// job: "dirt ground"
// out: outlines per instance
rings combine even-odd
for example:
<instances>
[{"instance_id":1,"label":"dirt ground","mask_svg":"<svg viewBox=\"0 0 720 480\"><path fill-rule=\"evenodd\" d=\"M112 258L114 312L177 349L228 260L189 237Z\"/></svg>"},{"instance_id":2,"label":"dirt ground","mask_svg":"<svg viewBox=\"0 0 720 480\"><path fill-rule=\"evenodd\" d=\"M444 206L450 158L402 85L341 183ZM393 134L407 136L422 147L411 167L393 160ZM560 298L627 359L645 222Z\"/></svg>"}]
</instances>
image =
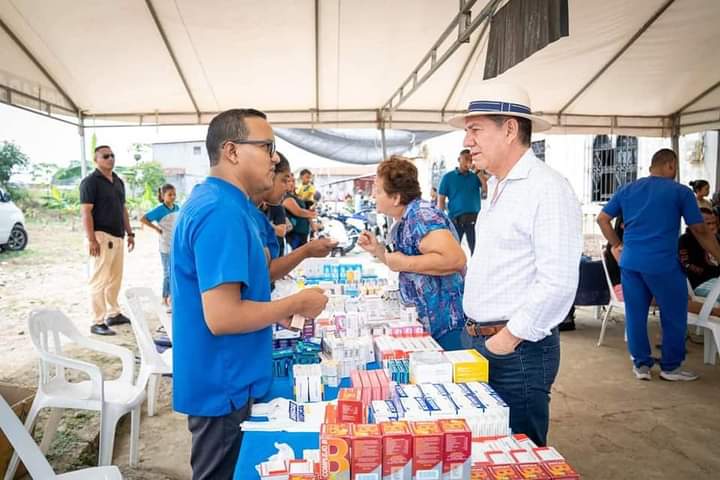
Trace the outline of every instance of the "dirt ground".
<instances>
[{"instance_id":1,"label":"dirt ground","mask_svg":"<svg viewBox=\"0 0 720 480\"><path fill-rule=\"evenodd\" d=\"M638 382L632 376L621 323L610 324L604 347L595 347L599 331L599 324L589 307L578 310L578 330L562 334L562 369L553 390L550 441L586 479L659 479L716 478L720 467L720 367L702 364L702 346L689 342L687 366L703 375L700 381L687 384L673 384L655 379L651 382ZM37 378L35 355L26 331L27 313L36 308L57 308L66 313L84 333L90 325L86 283L86 260L80 232L71 231L69 224L36 224L29 224L30 242L28 250L20 254L0 253L0 381L27 385L35 389ZM190 443L185 417L172 411L170 401L171 381L164 378L160 383L160 395L156 417L142 417L140 463L137 469L128 468L128 420L119 426L116 440L114 462L128 479L190 479L189 457ZM67 412L48 456L57 473L95 464L97 452L98 415L86 412ZM154 232L138 231L136 251L126 257L124 287L150 286L160 291L161 269ZM107 340L136 350L130 326L122 326ZM103 364L109 375L118 372L117 364L81 351L72 353ZM41 438L42 421L35 438ZM658 326L653 322L650 329L655 333Z\"/></svg>"}]
</instances>

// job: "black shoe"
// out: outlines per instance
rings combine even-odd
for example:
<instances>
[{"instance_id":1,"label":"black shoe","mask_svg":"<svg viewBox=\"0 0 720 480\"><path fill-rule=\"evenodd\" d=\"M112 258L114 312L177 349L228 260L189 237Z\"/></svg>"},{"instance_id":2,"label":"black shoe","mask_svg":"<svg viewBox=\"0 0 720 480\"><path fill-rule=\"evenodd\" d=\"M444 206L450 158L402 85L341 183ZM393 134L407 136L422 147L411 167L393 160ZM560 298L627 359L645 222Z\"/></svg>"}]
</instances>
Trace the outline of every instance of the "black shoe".
<instances>
[{"instance_id":1,"label":"black shoe","mask_svg":"<svg viewBox=\"0 0 720 480\"><path fill-rule=\"evenodd\" d=\"M564 321L558 325L558 330L562 332L568 331L572 331L576 330L576 326L574 320L569 320L571 321Z\"/></svg>"},{"instance_id":2,"label":"black shoe","mask_svg":"<svg viewBox=\"0 0 720 480\"><path fill-rule=\"evenodd\" d=\"M115 317L110 317L105 320L105 324L108 326L113 326L125 324L129 324L130 323L130 319L129 319L122 314L121 313L114 316Z\"/></svg>"},{"instance_id":3,"label":"black shoe","mask_svg":"<svg viewBox=\"0 0 720 480\"><path fill-rule=\"evenodd\" d=\"M116 335L116 332L114 331L106 325L104 324L94 324L91 328L90 330L92 334L100 335L105 336L109 336Z\"/></svg>"}]
</instances>

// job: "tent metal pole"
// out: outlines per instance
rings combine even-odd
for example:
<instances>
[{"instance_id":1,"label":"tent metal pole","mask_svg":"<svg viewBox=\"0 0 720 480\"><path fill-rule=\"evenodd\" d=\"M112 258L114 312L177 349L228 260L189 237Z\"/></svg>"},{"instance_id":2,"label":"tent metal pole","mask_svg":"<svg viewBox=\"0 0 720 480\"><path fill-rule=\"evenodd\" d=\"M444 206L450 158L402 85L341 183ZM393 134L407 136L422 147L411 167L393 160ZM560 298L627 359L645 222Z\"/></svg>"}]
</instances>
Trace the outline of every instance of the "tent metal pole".
<instances>
[{"instance_id":1,"label":"tent metal pole","mask_svg":"<svg viewBox=\"0 0 720 480\"><path fill-rule=\"evenodd\" d=\"M81 169L81 177L84 179L87 175L87 159L85 139L85 131L84 116L81 111L78 115L78 130L80 138L80 147L81 157L80 161Z\"/></svg>"},{"instance_id":2,"label":"tent metal pole","mask_svg":"<svg viewBox=\"0 0 720 480\"><path fill-rule=\"evenodd\" d=\"M490 18L499 4L501 0L490 0L471 23L467 23L472 7L477 0L466 0L460 3L459 11L445 30L409 75L382 106L381 110L387 113L382 117L388 121L390 114L396 110L440 68L456 51L463 43L467 43L471 35L482 23ZM458 32L458 36L447 49L443 52L439 51L444 45L450 34L456 28ZM420 72L425 72L421 76Z\"/></svg>"},{"instance_id":3,"label":"tent metal pole","mask_svg":"<svg viewBox=\"0 0 720 480\"><path fill-rule=\"evenodd\" d=\"M170 56L174 66L189 97L195 110L195 114L197 115L197 123L201 124L201 112L194 97L184 74L181 68L167 36L161 24L151 0L146 0L145 2L154 23Z\"/></svg>"},{"instance_id":4,"label":"tent metal pole","mask_svg":"<svg viewBox=\"0 0 720 480\"><path fill-rule=\"evenodd\" d=\"M314 15L315 23L314 21L315 53L315 110L319 112L320 107L319 100L320 91L319 84L319 52L320 48L319 41L319 0L315 0L314 5Z\"/></svg>"},{"instance_id":5,"label":"tent metal pole","mask_svg":"<svg viewBox=\"0 0 720 480\"><path fill-rule=\"evenodd\" d=\"M720 86L720 81L719 81L695 97L690 101L681 107L676 113L682 113L689 107L693 105L702 99L715 90ZM684 112L687 113L696 113L694 112Z\"/></svg>"},{"instance_id":6,"label":"tent metal pole","mask_svg":"<svg viewBox=\"0 0 720 480\"><path fill-rule=\"evenodd\" d=\"M558 113L562 114L584 93L622 56L652 25L674 2L674 0L668 0L631 38L581 89L562 107Z\"/></svg>"},{"instance_id":7,"label":"tent metal pole","mask_svg":"<svg viewBox=\"0 0 720 480\"><path fill-rule=\"evenodd\" d=\"M380 129L381 137L382 151L383 155L383 159L387 159L387 155L386 136L385 129L384 124L382 124Z\"/></svg>"},{"instance_id":8,"label":"tent metal pole","mask_svg":"<svg viewBox=\"0 0 720 480\"><path fill-rule=\"evenodd\" d=\"M7 25L0 17L0 26L29 59L51 83L70 105L75 113L80 111L77 105L55 79L24 44Z\"/></svg>"}]
</instances>

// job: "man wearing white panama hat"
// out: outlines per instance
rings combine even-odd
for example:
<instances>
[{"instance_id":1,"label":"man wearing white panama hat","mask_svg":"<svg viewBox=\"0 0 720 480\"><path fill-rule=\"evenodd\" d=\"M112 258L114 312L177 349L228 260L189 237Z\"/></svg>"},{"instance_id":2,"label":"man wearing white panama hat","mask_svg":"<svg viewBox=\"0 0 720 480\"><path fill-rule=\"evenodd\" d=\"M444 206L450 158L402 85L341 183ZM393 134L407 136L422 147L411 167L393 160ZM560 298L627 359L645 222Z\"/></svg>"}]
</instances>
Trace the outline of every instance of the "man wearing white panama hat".
<instances>
[{"instance_id":1,"label":"man wearing white panama hat","mask_svg":"<svg viewBox=\"0 0 720 480\"><path fill-rule=\"evenodd\" d=\"M564 318L572 304L577 286L582 245L580 204L566 179L535 157L529 143L532 132L550 129L550 123L531 113L528 93L516 86L493 81L485 83L466 113L453 118L448 123L466 131L464 146L469 148L476 168L486 170L492 175L488 183L488 199L478 216L476 224L476 248L467 272L463 307L468 318L462 341L467 348L475 348L490 361L490 383L510 407L510 422L513 432L526 434L540 446L547 443L550 390L558 371L560 359L560 346L557 326Z\"/></svg>"}]
</instances>

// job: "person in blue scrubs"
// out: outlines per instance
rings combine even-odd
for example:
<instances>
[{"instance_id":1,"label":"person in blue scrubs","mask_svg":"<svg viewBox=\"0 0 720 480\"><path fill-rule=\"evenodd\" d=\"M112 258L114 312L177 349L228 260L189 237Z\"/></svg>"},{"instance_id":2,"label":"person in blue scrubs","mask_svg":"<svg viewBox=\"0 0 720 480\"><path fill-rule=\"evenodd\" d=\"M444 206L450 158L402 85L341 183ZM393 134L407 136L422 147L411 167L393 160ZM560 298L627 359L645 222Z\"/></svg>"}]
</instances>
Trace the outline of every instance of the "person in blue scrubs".
<instances>
[{"instance_id":1,"label":"person in blue scrubs","mask_svg":"<svg viewBox=\"0 0 720 480\"><path fill-rule=\"evenodd\" d=\"M248 417L253 399L265 395L272 381L272 325L278 323L287 327L294 313L312 319L324 309L328 299L320 289L308 289L277 301L270 301L270 277L259 228L250 213L256 209L250 198L270 188L273 182L275 145L273 131L263 112L250 109L234 109L218 114L209 124L206 141L210 164L210 173L206 180L195 187L178 216L173 242L171 264L173 327L173 409L188 415L188 426L192 435L191 462L194 480L232 478L242 439L240 424Z\"/></svg>"},{"instance_id":2,"label":"person in blue scrubs","mask_svg":"<svg viewBox=\"0 0 720 480\"><path fill-rule=\"evenodd\" d=\"M630 183L618 190L599 215L597 221L605 237L611 245L615 255L620 257L621 281L624 296L628 347L632 357L634 375L641 380L652 380L651 369L654 363L648 338L647 325L648 310L653 296L659 306L663 336L660 364L660 378L671 381L689 381L697 379L697 375L681 368L685 357L685 342L687 327L688 297L686 279L679 260L678 243L681 216L703 248L714 256L720 259L720 246L716 238L706 227L692 191L675 181L678 165L677 155L671 149L660 149L652 158L650 176ZM624 239L620 240L610 224L612 218L622 214L624 221Z\"/></svg>"},{"instance_id":3,"label":"person in blue scrubs","mask_svg":"<svg viewBox=\"0 0 720 480\"><path fill-rule=\"evenodd\" d=\"M311 257L320 258L328 256L337 245L337 241L327 238L314 239L292 251L287 255L281 255L279 243L273 226L265 214L260 208L263 203L279 204L285 196L287 189L287 184L291 175L290 164L283 154L276 152L278 160L274 167L275 173L272 187L259 195L257 201L258 207L252 211L253 218L256 222L261 233L261 239L265 247L268 260L271 281L280 280L304 260Z\"/></svg>"}]
</instances>

